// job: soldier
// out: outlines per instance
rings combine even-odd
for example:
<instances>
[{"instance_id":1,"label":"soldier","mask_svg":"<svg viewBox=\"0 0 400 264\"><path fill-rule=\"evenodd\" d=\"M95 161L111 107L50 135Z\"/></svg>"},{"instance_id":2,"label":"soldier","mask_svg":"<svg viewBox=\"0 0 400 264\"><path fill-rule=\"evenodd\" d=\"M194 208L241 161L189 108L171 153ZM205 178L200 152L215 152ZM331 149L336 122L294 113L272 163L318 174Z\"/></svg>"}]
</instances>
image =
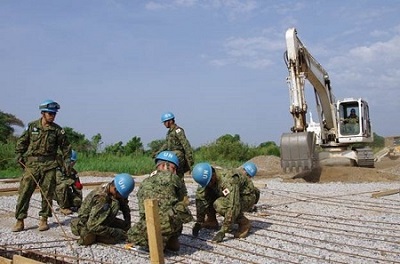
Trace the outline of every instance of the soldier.
<instances>
[{"instance_id":1,"label":"soldier","mask_svg":"<svg viewBox=\"0 0 400 264\"><path fill-rule=\"evenodd\" d=\"M244 187L244 189L242 193L241 203L242 207L242 211L256 212L257 211L256 204L258 203L260 196L260 190L256 187L255 187L253 182L252 179L256 175L257 171L257 166L252 162L246 162L242 167L241 172L242 180L242 184Z\"/></svg>"},{"instance_id":2,"label":"soldier","mask_svg":"<svg viewBox=\"0 0 400 264\"><path fill-rule=\"evenodd\" d=\"M115 176L114 180L99 187L90 192L85 198L81 207L78 212L78 219L71 220L71 230L73 234L81 238L77 241L81 245L89 245L98 242L109 244L113 244L126 239L126 231L131 227L131 218L128 198L129 194L133 191L135 184L134 180L130 174L122 173ZM117 217L118 211L122 211L123 216L123 220Z\"/></svg>"},{"instance_id":3,"label":"soldier","mask_svg":"<svg viewBox=\"0 0 400 264\"><path fill-rule=\"evenodd\" d=\"M17 142L15 151L17 156L17 160L20 165L24 167L24 173L20 183L18 200L17 201L15 216L17 221L12 231L17 232L24 230L24 220L27 216L31 197L37 185L39 186L42 200L41 209L39 213L40 221L38 227L39 231L44 231L49 229L47 221L52 215L52 203L56 182L55 175L58 164L56 160L57 151L60 150L66 167L66 171L69 173L71 169L70 165L71 147L62 128L54 122L57 113L60 108L59 104L52 100L46 100L38 106L42 116L40 119L30 123Z\"/></svg>"},{"instance_id":4,"label":"soldier","mask_svg":"<svg viewBox=\"0 0 400 264\"><path fill-rule=\"evenodd\" d=\"M174 251L179 251L180 245L178 238L182 232L183 224L193 220L191 213L183 199L184 199L183 184L180 178L176 175L176 171L179 165L179 161L174 152L168 151L163 151L156 156L155 160L156 166L156 170L147 178L142 182L137 194L139 209L139 222L134 225L128 232L128 241L134 243L135 245L147 248L148 244L144 200L149 199L158 199L160 222L164 248Z\"/></svg>"},{"instance_id":5,"label":"soldier","mask_svg":"<svg viewBox=\"0 0 400 264\"><path fill-rule=\"evenodd\" d=\"M217 170L208 163L199 163L194 168L192 172L193 179L200 185L196 192L196 206L197 220L192 230L193 236L197 237L201 228L218 229L218 222L216 218L216 212L224 217L223 225L211 241L218 243L221 242L234 223L238 223L238 231L233 235L237 238L246 237L251 227L250 221L244 216L244 212L249 209L247 203L242 200L245 196L245 186L243 183L243 178L237 170L219 169Z\"/></svg>"},{"instance_id":6,"label":"soldier","mask_svg":"<svg viewBox=\"0 0 400 264\"><path fill-rule=\"evenodd\" d=\"M59 160L59 166L56 172L56 192L55 197L57 202L60 207L60 211L65 215L71 214L79 209L82 203L82 185L78 176L77 171L73 168L76 163L77 159L77 152L73 150L70 158L71 162L71 174L69 175L66 174L63 168L62 162L63 161Z\"/></svg>"},{"instance_id":7,"label":"soldier","mask_svg":"<svg viewBox=\"0 0 400 264\"><path fill-rule=\"evenodd\" d=\"M185 134L184 129L178 126L175 122L175 118L174 114L170 112L167 112L161 115L161 121L168 130L166 137L166 143L160 148L159 152L166 150L173 151L177 156L179 160L180 165L176 173L182 180L186 198L184 199L188 201L187 195L187 191L186 187L184 183L184 173L190 171L194 163L193 155L193 151L191 146Z\"/></svg>"}]
</instances>

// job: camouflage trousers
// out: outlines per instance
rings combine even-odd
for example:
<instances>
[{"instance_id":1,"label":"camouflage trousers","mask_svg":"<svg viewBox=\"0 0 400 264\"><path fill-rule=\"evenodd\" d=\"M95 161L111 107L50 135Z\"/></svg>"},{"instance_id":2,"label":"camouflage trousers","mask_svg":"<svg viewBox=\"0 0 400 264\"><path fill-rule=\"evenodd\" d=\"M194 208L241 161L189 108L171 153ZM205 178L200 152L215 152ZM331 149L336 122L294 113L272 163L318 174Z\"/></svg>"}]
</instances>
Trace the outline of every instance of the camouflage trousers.
<instances>
[{"instance_id":1,"label":"camouflage trousers","mask_svg":"<svg viewBox=\"0 0 400 264\"><path fill-rule=\"evenodd\" d=\"M125 233L128 229L126 222L123 219L115 218L109 226L110 228L101 232L92 232L87 228L85 223L83 223L79 218L72 220L70 225L72 233L77 236L80 236L80 239L78 241L79 244L83 244L82 242L85 237L89 235L94 236L93 242L99 242L109 244L114 244L120 241L126 238L116 235L115 229L121 229L121 232L117 232L118 234Z\"/></svg>"},{"instance_id":2,"label":"camouflage trousers","mask_svg":"<svg viewBox=\"0 0 400 264\"><path fill-rule=\"evenodd\" d=\"M68 208L75 207L79 208L81 206L82 202L82 191L77 189L74 185L73 187L74 182L71 178L69 181L64 181L56 185L55 198L60 208Z\"/></svg>"},{"instance_id":3,"label":"camouflage trousers","mask_svg":"<svg viewBox=\"0 0 400 264\"><path fill-rule=\"evenodd\" d=\"M47 166L43 166L39 163L40 164L27 164L22 178L20 182L19 190L19 194L16 207L15 218L18 219L23 219L27 218L30 200L37 185L37 182L40 188L41 198L41 209L39 212L39 216L47 218L52 216L52 203L56 181L55 177L56 172L56 168L48 168Z\"/></svg>"},{"instance_id":4,"label":"camouflage trousers","mask_svg":"<svg viewBox=\"0 0 400 264\"><path fill-rule=\"evenodd\" d=\"M183 224L194 220L190 211L182 202L178 202L176 206L166 211L160 211L160 228L164 247L169 239L174 236L179 237L182 232ZM138 222L134 225L128 230L128 241L136 245L144 247L148 247L148 241L146 221L144 214L143 214Z\"/></svg>"}]
</instances>

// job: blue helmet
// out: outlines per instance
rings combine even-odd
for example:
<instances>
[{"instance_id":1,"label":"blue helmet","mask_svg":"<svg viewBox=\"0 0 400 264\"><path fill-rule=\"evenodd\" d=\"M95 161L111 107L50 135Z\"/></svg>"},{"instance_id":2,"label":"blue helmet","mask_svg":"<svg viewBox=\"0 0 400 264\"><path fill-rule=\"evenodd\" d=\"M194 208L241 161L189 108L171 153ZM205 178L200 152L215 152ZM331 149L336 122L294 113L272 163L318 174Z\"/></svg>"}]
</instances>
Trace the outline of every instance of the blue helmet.
<instances>
[{"instance_id":1,"label":"blue helmet","mask_svg":"<svg viewBox=\"0 0 400 264\"><path fill-rule=\"evenodd\" d=\"M193 168L192 172L192 176L195 181L202 187L204 187L208 185L212 177L212 168L210 164L208 163L199 163Z\"/></svg>"},{"instance_id":2,"label":"blue helmet","mask_svg":"<svg viewBox=\"0 0 400 264\"><path fill-rule=\"evenodd\" d=\"M117 174L114 179L114 184L118 192L122 197L126 199L133 190L135 186L135 184L134 180L132 176L126 173L120 173L122 174Z\"/></svg>"},{"instance_id":3,"label":"blue helmet","mask_svg":"<svg viewBox=\"0 0 400 264\"><path fill-rule=\"evenodd\" d=\"M39 106L39 110L41 110L43 112L48 112L57 113L60 108L60 105L56 102L52 100L44 100Z\"/></svg>"},{"instance_id":4,"label":"blue helmet","mask_svg":"<svg viewBox=\"0 0 400 264\"><path fill-rule=\"evenodd\" d=\"M161 160L173 163L174 164L178 167L179 165L179 160L175 153L171 151L162 151L156 156L155 160L156 164L159 160Z\"/></svg>"},{"instance_id":5,"label":"blue helmet","mask_svg":"<svg viewBox=\"0 0 400 264\"><path fill-rule=\"evenodd\" d=\"M161 120L162 124L164 122L175 118L174 114L171 112L166 112L162 114L161 116Z\"/></svg>"},{"instance_id":6,"label":"blue helmet","mask_svg":"<svg viewBox=\"0 0 400 264\"><path fill-rule=\"evenodd\" d=\"M243 166L244 170L246 171L249 176L253 177L255 176L257 172L257 168L255 164L252 162L246 162Z\"/></svg>"},{"instance_id":7,"label":"blue helmet","mask_svg":"<svg viewBox=\"0 0 400 264\"><path fill-rule=\"evenodd\" d=\"M76 161L77 159L77 153L74 149L73 151L72 149L71 154L70 160L72 161Z\"/></svg>"}]
</instances>

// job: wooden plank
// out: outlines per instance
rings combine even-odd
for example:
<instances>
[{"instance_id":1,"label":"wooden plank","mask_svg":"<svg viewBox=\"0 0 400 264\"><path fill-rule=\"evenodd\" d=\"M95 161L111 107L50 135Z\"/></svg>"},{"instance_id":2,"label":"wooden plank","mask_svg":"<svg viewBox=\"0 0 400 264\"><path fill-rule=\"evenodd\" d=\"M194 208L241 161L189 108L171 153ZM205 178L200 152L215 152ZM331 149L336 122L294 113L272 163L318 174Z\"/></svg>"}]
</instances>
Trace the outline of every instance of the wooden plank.
<instances>
[{"instance_id":1,"label":"wooden plank","mask_svg":"<svg viewBox=\"0 0 400 264\"><path fill-rule=\"evenodd\" d=\"M4 257L1 257L0 255L0 264L12 264L12 260L8 259Z\"/></svg>"},{"instance_id":2,"label":"wooden plank","mask_svg":"<svg viewBox=\"0 0 400 264\"><path fill-rule=\"evenodd\" d=\"M394 189L392 190L380 191L372 194L372 198L376 198L384 196L392 195L395 194L400 193L400 189Z\"/></svg>"},{"instance_id":3,"label":"wooden plank","mask_svg":"<svg viewBox=\"0 0 400 264\"><path fill-rule=\"evenodd\" d=\"M43 264L45 263L34 260L18 255L13 255L13 262L11 263L16 264Z\"/></svg>"},{"instance_id":4,"label":"wooden plank","mask_svg":"<svg viewBox=\"0 0 400 264\"><path fill-rule=\"evenodd\" d=\"M156 199L146 199L144 202L145 208L146 222L148 238L149 247L150 255L150 262L154 264L165 264L163 249L163 243L162 239L159 215L158 200Z\"/></svg>"}]
</instances>

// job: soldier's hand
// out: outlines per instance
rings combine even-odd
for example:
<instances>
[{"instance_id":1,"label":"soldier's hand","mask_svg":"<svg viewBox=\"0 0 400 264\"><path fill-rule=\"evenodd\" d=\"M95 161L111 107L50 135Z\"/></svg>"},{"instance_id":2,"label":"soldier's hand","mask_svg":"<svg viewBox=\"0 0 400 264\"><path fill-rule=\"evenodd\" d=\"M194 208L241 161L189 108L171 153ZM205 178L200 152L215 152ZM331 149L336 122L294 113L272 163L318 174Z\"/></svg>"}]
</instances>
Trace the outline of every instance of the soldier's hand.
<instances>
[{"instance_id":1,"label":"soldier's hand","mask_svg":"<svg viewBox=\"0 0 400 264\"><path fill-rule=\"evenodd\" d=\"M183 203L186 205L184 206L189 206L190 203L189 198L188 196L184 196L183 201Z\"/></svg>"},{"instance_id":2,"label":"soldier's hand","mask_svg":"<svg viewBox=\"0 0 400 264\"><path fill-rule=\"evenodd\" d=\"M221 231L219 231L214 237L212 240L212 242L218 243L223 241L224 236L225 238L225 233Z\"/></svg>"},{"instance_id":3,"label":"soldier's hand","mask_svg":"<svg viewBox=\"0 0 400 264\"><path fill-rule=\"evenodd\" d=\"M196 222L193 227L192 230L192 235L195 237L197 237L201 228L202 228L202 225L200 223Z\"/></svg>"}]
</instances>

